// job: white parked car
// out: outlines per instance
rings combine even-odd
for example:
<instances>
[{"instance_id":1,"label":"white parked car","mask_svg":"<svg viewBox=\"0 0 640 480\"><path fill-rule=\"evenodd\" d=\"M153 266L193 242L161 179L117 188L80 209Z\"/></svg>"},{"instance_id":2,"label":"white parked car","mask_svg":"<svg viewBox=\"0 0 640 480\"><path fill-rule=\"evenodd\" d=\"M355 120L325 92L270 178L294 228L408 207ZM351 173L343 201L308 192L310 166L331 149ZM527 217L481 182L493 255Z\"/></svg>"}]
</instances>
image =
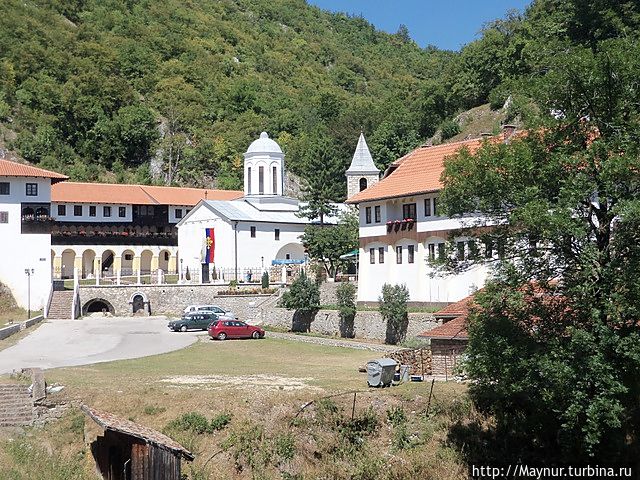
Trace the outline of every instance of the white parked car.
<instances>
[{"instance_id":1,"label":"white parked car","mask_svg":"<svg viewBox=\"0 0 640 480\"><path fill-rule=\"evenodd\" d=\"M237 318L232 311L223 308L217 305L190 305L184 309L183 313L185 314L193 312L211 312L216 314L221 317L232 319L237 319Z\"/></svg>"}]
</instances>

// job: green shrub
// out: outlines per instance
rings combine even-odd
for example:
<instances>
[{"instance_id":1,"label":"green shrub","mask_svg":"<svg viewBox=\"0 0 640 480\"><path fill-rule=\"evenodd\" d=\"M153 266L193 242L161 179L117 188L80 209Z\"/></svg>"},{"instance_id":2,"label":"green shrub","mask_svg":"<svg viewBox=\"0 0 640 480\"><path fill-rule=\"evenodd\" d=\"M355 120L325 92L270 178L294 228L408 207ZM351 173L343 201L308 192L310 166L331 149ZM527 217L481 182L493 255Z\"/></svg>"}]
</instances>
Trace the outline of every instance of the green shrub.
<instances>
[{"instance_id":1,"label":"green shrub","mask_svg":"<svg viewBox=\"0 0 640 480\"><path fill-rule=\"evenodd\" d=\"M398 407L392 407L387 410L387 418L389 422L394 426L398 426L402 424L406 423L407 419L404 409L400 406Z\"/></svg>"},{"instance_id":2,"label":"green shrub","mask_svg":"<svg viewBox=\"0 0 640 480\"><path fill-rule=\"evenodd\" d=\"M440 125L441 133L441 137L443 141L451 138L460 133L461 129L459 123L454 120L446 120Z\"/></svg>"},{"instance_id":3,"label":"green shrub","mask_svg":"<svg viewBox=\"0 0 640 480\"><path fill-rule=\"evenodd\" d=\"M280 305L288 309L304 312L311 312L319 309L320 305L320 293L318 285L309 279L303 271L298 278L295 279L290 288L281 298Z\"/></svg>"},{"instance_id":4,"label":"green shrub","mask_svg":"<svg viewBox=\"0 0 640 480\"><path fill-rule=\"evenodd\" d=\"M182 431L189 431L200 434L210 432L210 424L206 417L199 413L195 412L190 412L184 414L171 422L167 425L167 429Z\"/></svg>"},{"instance_id":5,"label":"green shrub","mask_svg":"<svg viewBox=\"0 0 640 480\"><path fill-rule=\"evenodd\" d=\"M266 271L264 271L262 275L261 281L261 285L262 289L268 289L270 281L268 272Z\"/></svg>"},{"instance_id":6,"label":"green shrub","mask_svg":"<svg viewBox=\"0 0 640 480\"><path fill-rule=\"evenodd\" d=\"M216 416L211 420L210 427L210 431L218 431L223 429L230 423L232 416L226 412L222 412Z\"/></svg>"},{"instance_id":7,"label":"green shrub","mask_svg":"<svg viewBox=\"0 0 640 480\"><path fill-rule=\"evenodd\" d=\"M396 285L384 284L382 290L382 294L379 300L379 308L381 315L387 324L385 343L394 345L400 343L405 339L408 326L408 319L407 302L409 298L409 293L405 285Z\"/></svg>"},{"instance_id":8,"label":"green shrub","mask_svg":"<svg viewBox=\"0 0 640 480\"><path fill-rule=\"evenodd\" d=\"M295 455L296 451L295 444L295 439L291 433L284 433L276 437L274 443L274 449L277 456L283 461L289 461L293 459Z\"/></svg>"},{"instance_id":9,"label":"green shrub","mask_svg":"<svg viewBox=\"0 0 640 480\"><path fill-rule=\"evenodd\" d=\"M355 285L348 283L341 283L338 287L336 293L338 304L337 303L340 319L340 328L341 336L347 338L352 338L355 336L354 327L354 323L356 312L356 304L355 300L356 292L357 291Z\"/></svg>"}]
</instances>

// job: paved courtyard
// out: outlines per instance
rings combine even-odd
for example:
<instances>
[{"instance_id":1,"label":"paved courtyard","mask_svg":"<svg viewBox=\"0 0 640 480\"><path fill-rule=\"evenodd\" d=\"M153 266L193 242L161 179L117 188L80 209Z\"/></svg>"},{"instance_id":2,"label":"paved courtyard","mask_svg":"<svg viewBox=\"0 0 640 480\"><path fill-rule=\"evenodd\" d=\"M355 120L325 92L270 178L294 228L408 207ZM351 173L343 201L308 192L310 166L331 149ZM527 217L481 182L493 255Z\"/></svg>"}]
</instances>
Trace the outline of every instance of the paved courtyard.
<instances>
[{"instance_id":1,"label":"paved courtyard","mask_svg":"<svg viewBox=\"0 0 640 480\"><path fill-rule=\"evenodd\" d=\"M183 348L197 341L197 336L206 333L201 331L182 333L170 332L166 325L168 321L165 317L127 318L109 317L88 317L80 320L55 320L44 323L28 336L22 339L15 345L0 351L0 374L4 374L27 367L40 367L46 369L67 366L82 365L108 361L142 357L169 352Z\"/></svg>"}]
</instances>

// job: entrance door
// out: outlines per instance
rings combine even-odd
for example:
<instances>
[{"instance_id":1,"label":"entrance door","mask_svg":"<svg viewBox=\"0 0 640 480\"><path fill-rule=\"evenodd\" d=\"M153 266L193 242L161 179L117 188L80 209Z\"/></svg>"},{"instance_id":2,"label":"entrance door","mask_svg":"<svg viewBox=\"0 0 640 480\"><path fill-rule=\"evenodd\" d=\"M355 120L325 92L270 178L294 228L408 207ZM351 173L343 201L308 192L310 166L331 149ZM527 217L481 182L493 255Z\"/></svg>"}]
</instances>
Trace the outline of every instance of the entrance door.
<instances>
[{"instance_id":1,"label":"entrance door","mask_svg":"<svg viewBox=\"0 0 640 480\"><path fill-rule=\"evenodd\" d=\"M202 283L210 283L209 270L209 264L207 263L203 263L202 266Z\"/></svg>"},{"instance_id":2,"label":"entrance door","mask_svg":"<svg viewBox=\"0 0 640 480\"><path fill-rule=\"evenodd\" d=\"M142 296L143 295L135 295L132 302L133 308L133 312L134 314L140 311L144 311L144 300Z\"/></svg>"}]
</instances>

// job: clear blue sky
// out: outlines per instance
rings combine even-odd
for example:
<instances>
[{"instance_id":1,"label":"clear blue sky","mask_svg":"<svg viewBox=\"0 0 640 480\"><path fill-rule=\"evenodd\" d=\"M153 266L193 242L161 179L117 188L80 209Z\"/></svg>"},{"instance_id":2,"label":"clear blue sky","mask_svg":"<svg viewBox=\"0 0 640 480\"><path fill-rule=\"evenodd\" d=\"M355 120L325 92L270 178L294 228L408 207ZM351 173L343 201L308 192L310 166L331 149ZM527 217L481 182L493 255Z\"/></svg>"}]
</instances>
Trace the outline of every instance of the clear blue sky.
<instances>
[{"instance_id":1,"label":"clear blue sky","mask_svg":"<svg viewBox=\"0 0 640 480\"><path fill-rule=\"evenodd\" d=\"M522 12L533 0L306 0L311 4L327 10L344 12L354 15L361 15L378 28L395 34L400 24L406 24L412 37L420 46L434 45L443 49L457 50L465 44L477 38L477 34L486 22L503 17L510 9L516 9Z\"/></svg>"}]
</instances>

